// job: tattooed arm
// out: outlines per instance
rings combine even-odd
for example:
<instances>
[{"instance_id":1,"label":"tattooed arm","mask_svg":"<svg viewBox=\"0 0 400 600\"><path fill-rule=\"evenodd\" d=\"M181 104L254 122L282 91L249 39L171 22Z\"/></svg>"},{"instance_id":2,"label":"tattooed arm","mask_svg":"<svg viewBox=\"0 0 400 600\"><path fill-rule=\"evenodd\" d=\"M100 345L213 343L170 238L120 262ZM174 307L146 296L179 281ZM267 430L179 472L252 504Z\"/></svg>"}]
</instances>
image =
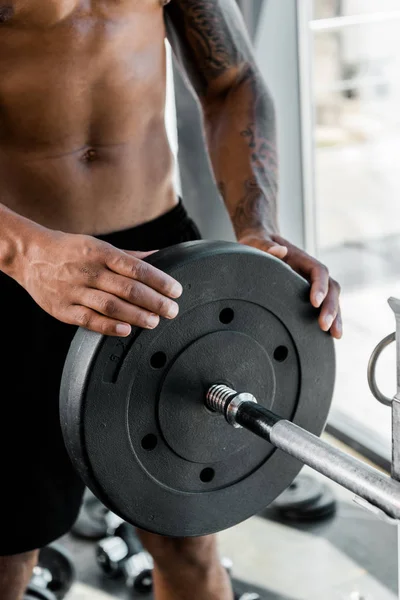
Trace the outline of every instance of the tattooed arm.
<instances>
[{"instance_id":1,"label":"tattooed arm","mask_svg":"<svg viewBox=\"0 0 400 600\"><path fill-rule=\"evenodd\" d=\"M245 26L235 0L171 0L165 11L169 41L201 105L208 150L215 178L231 219L238 241L261 249L287 262L292 268L311 282L311 301L315 307L321 306L320 323L322 329L331 331L334 337L341 337L341 322L339 304L339 285L329 277L328 270L316 260L278 235L277 199L278 195L278 164L276 146L275 115L273 102L256 64Z\"/></svg>"},{"instance_id":2,"label":"tattooed arm","mask_svg":"<svg viewBox=\"0 0 400 600\"><path fill-rule=\"evenodd\" d=\"M251 47L240 12L234 0L173 0L166 11L169 18L169 36L172 46L186 73L203 109L205 130L209 153L216 181L231 218L237 238L254 231L262 231L268 234L278 233L277 210L278 177L275 132L275 118L273 102L255 64ZM280 252L283 257L287 250L281 248Z\"/></svg>"}]
</instances>

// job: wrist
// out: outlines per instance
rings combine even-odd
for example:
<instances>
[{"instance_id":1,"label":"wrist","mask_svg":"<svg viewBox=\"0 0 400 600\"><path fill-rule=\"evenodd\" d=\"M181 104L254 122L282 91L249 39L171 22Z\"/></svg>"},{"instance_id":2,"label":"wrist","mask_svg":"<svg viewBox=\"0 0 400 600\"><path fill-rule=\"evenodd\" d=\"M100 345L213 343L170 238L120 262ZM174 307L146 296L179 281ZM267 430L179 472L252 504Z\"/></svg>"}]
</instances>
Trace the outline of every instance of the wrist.
<instances>
[{"instance_id":1,"label":"wrist","mask_svg":"<svg viewBox=\"0 0 400 600\"><path fill-rule=\"evenodd\" d=\"M4 228L2 228L0 242L0 270L20 283L22 282L24 272L29 261L29 257L33 248L39 244L39 239L47 229L25 218L10 211L5 216Z\"/></svg>"},{"instance_id":2,"label":"wrist","mask_svg":"<svg viewBox=\"0 0 400 600\"><path fill-rule=\"evenodd\" d=\"M236 232L236 236L238 241L249 239L272 240L275 236L279 235L275 229L263 227L250 227L241 230L240 232Z\"/></svg>"}]
</instances>

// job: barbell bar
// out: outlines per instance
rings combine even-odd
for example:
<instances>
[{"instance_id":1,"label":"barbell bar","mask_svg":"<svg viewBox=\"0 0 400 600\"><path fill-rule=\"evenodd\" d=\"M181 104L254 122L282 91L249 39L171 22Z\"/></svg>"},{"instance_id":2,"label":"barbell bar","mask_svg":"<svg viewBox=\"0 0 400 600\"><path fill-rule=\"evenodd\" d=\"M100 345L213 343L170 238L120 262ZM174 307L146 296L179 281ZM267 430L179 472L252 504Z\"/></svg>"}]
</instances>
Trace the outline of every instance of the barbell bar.
<instances>
[{"instance_id":1,"label":"barbell bar","mask_svg":"<svg viewBox=\"0 0 400 600\"><path fill-rule=\"evenodd\" d=\"M277 448L293 457L342 486L381 510L384 514L393 519L400 520L400 483L360 460L327 443L319 438L289 421L281 418L258 404L256 399L250 393L239 393L223 385L212 385L207 393L205 403L208 408L224 416L227 422L234 427L240 426L271 443Z\"/></svg>"}]
</instances>

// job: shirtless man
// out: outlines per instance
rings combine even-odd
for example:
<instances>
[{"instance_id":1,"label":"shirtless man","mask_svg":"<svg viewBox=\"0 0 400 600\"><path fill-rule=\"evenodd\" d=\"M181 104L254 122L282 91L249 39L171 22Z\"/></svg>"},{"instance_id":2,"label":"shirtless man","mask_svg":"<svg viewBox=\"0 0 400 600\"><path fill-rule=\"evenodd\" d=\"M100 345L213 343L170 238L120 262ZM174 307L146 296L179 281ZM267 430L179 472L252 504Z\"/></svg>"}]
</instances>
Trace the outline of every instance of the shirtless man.
<instances>
[{"instance_id":1,"label":"shirtless man","mask_svg":"<svg viewBox=\"0 0 400 600\"><path fill-rule=\"evenodd\" d=\"M58 391L64 359L77 326L114 336L128 336L132 326L155 328L160 318L176 317L181 284L144 262L145 252L199 237L199 232L176 195L173 183L173 161L164 124L166 81L166 35L201 104L209 154L214 173L239 242L251 245L277 256L311 281L311 304L320 308L320 328L340 338L339 287L323 265L279 236L277 220L277 165L273 103L256 67L240 13L233 0L5 0L0 0L0 305L3 319L1 365L3 389L11 389L11 396L1 393L0 448L2 459L0 554L0 600L21 600L37 557L37 549L67 532L75 520L82 500L83 485L71 466L62 442L58 413ZM196 539L169 539L143 532L142 539L155 560L154 582L156 600L232 600L230 581L220 564L214 535Z\"/></svg>"}]
</instances>

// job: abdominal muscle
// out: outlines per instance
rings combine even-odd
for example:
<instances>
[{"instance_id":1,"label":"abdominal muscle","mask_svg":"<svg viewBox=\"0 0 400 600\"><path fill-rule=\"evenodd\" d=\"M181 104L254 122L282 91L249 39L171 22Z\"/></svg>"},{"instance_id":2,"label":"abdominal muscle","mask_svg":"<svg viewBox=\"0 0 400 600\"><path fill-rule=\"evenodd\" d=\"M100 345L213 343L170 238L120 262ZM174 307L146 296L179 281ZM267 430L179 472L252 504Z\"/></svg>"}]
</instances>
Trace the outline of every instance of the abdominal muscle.
<instances>
[{"instance_id":1,"label":"abdominal muscle","mask_svg":"<svg viewBox=\"0 0 400 600\"><path fill-rule=\"evenodd\" d=\"M174 186L174 163L165 127L166 60L165 33L161 3L157 0L143 0L137 4L129 2L93 2L88 10L83 2L70 18L48 28L38 29L35 23L31 27L16 17L0 27L0 202L16 212L46 227L74 233L100 234L132 227L155 218L172 208L177 202Z\"/></svg>"},{"instance_id":2,"label":"abdominal muscle","mask_svg":"<svg viewBox=\"0 0 400 600\"><path fill-rule=\"evenodd\" d=\"M6 151L0 148L0 202L14 211L46 227L72 233L102 234L135 226L153 219L173 208L178 201L174 186L173 171L173 158L164 127L161 123L158 130L153 128L152 132L118 143L83 146L61 154L48 148L45 156L35 156L35 152Z\"/></svg>"}]
</instances>

